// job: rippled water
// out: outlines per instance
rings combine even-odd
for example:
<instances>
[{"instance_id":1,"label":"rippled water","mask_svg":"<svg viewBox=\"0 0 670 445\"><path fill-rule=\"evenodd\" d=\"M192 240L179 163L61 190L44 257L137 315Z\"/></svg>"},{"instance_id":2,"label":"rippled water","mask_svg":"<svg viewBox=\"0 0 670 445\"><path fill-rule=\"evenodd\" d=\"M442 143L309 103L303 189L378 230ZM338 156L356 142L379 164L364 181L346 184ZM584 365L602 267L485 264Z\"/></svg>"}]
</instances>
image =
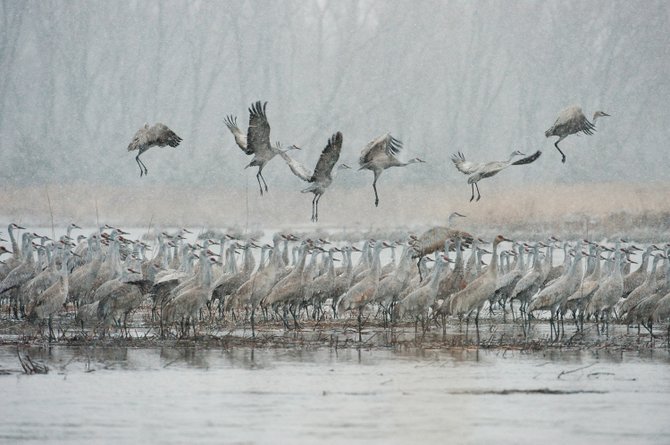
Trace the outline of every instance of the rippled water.
<instances>
[{"instance_id":1,"label":"rippled water","mask_svg":"<svg viewBox=\"0 0 670 445\"><path fill-rule=\"evenodd\" d=\"M419 442L460 443L668 443L670 432L670 360L666 349L641 353L569 352L522 353L517 351L350 349L319 348L314 350L240 348L233 350L178 348L132 349L128 348L60 347L26 350L32 358L46 362L51 368L49 375L0 375L1 406L0 442L75 442L248 443L415 443ZM17 369L16 347L0 347L0 369Z\"/></svg>"}]
</instances>

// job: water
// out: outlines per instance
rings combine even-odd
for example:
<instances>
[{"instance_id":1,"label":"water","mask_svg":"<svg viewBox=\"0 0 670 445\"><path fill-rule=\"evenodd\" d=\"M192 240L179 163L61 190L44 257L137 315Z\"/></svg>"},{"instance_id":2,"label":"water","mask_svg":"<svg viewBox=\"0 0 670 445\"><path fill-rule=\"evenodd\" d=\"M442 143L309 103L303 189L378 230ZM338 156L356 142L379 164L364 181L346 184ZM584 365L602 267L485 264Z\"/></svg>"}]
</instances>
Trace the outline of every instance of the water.
<instances>
[{"instance_id":1,"label":"water","mask_svg":"<svg viewBox=\"0 0 670 445\"><path fill-rule=\"evenodd\" d=\"M0 442L49 443L131 442L192 443L431 443L535 443L542 442L597 443L667 443L669 435L670 358L666 349L633 353L619 352L552 351L528 353L517 351L390 349L254 349L245 347L232 350L181 348L104 348L59 346L49 349L27 349L33 359L42 360L52 368L48 375L0 375L1 402ZM0 369L19 368L14 346L0 346ZM504 395L503 390L520 391Z\"/></svg>"}]
</instances>

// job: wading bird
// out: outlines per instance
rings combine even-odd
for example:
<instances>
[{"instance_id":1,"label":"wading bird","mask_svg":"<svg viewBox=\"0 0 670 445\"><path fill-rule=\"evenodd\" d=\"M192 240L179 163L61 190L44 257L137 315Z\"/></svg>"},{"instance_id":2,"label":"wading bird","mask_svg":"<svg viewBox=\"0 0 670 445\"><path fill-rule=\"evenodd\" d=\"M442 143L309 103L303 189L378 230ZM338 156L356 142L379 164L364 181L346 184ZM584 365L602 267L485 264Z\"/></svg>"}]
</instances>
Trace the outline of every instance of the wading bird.
<instances>
[{"instance_id":1,"label":"wading bird","mask_svg":"<svg viewBox=\"0 0 670 445\"><path fill-rule=\"evenodd\" d=\"M375 195L375 206L378 206L379 200L376 185L379 177L385 169L392 167L403 167L415 163L423 163L426 162L417 157L406 162L401 162L397 157L403 147L402 142L388 134L386 134L375 139L366 145L362 150L359 160L360 170L367 169L373 171L374 174L373 187Z\"/></svg>"},{"instance_id":2,"label":"wading bird","mask_svg":"<svg viewBox=\"0 0 670 445\"><path fill-rule=\"evenodd\" d=\"M309 169L299 162L292 158L286 152L280 152L280 154L294 174L301 179L311 184L300 192L305 193L312 192L314 195L312 202L312 212L311 221L318 222L318 206L320 199L332 182L337 173L341 169L349 169L350 167L345 164L340 164L334 173L333 169L339 158L343 140L341 132L337 132L330 138L317 163L313 173Z\"/></svg>"},{"instance_id":3,"label":"wading bird","mask_svg":"<svg viewBox=\"0 0 670 445\"><path fill-rule=\"evenodd\" d=\"M139 151L135 159L140 169L140 176L146 175L148 172L144 163L140 160L140 156L146 151L153 146L158 146L163 147L167 145L173 147L177 147L182 140L180 137L165 125L161 123L157 123L151 127L146 122L143 127L138 130L134 136L132 141L128 146L127 150L130 151L138 150Z\"/></svg>"},{"instance_id":4,"label":"wading bird","mask_svg":"<svg viewBox=\"0 0 670 445\"><path fill-rule=\"evenodd\" d=\"M410 242L413 252L412 258L416 258L419 272L420 282L423 278L419 265L424 256L429 255L442 248L447 240L454 239L461 239L464 246L469 246L474 237L469 233L455 228L453 220L457 217L464 217L466 216L457 212L452 212L448 218L447 226L437 226L428 230L415 239Z\"/></svg>"},{"instance_id":5,"label":"wading bird","mask_svg":"<svg viewBox=\"0 0 670 445\"><path fill-rule=\"evenodd\" d=\"M597 118L611 115L601 111L596 111L593 116L593 123L588 120L579 106L571 106L561 111L553 125L544 133L547 138L554 136L560 138L553 144L562 156L562 162L565 163L566 157L557 144L571 134L576 134L582 132L588 135L592 135L595 130L595 123Z\"/></svg>"},{"instance_id":6,"label":"wading bird","mask_svg":"<svg viewBox=\"0 0 670 445\"><path fill-rule=\"evenodd\" d=\"M541 153L539 150L533 154L529 156L514 162L511 161L517 156L525 156L525 154L515 149L506 161L495 161L484 163L474 163L466 160L463 154L460 152L451 156L452 161L459 171L469 176L467 182L471 185L472 193L470 200L471 202L474 198L475 187L477 191L477 202L481 197L478 186L478 182L482 179L494 176L498 173L511 165L520 165L532 163L540 157Z\"/></svg>"},{"instance_id":7,"label":"wading bird","mask_svg":"<svg viewBox=\"0 0 670 445\"><path fill-rule=\"evenodd\" d=\"M238 127L236 116L232 115L227 116L224 121L226 125L233 135L237 144L246 155L254 155L253 159L244 169L254 166L258 166L257 179L259 186L261 197L263 194L263 185L267 193L268 187L262 173L263 167L281 151L278 142L276 146L270 145L270 126L267 119L266 110L267 102L263 103L258 101L249 107L249 124L246 136ZM292 146L287 149L300 149L296 146Z\"/></svg>"}]
</instances>

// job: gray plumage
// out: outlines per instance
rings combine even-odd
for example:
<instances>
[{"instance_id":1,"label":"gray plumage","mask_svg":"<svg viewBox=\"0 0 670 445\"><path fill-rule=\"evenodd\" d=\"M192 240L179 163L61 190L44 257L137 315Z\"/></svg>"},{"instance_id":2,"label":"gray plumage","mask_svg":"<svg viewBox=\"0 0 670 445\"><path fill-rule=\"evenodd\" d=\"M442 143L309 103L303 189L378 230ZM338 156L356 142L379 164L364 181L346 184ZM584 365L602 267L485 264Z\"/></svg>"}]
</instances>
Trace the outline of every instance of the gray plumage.
<instances>
[{"instance_id":1,"label":"gray plumage","mask_svg":"<svg viewBox=\"0 0 670 445\"><path fill-rule=\"evenodd\" d=\"M284 152L280 152L280 154L294 174L301 179L311 184L300 192L305 193L313 193L311 221L318 222L318 206L320 199L332 182L335 175L340 168L350 168L345 164L341 164L333 174L333 169L339 159L342 146L343 138L341 132L336 132L329 140L326 146L323 150L313 172Z\"/></svg>"},{"instance_id":2,"label":"gray plumage","mask_svg":"<svg viewBox=\"0 0 670 445\"><path fill-rule=\"evenodd\" d=\"M470 200L471 202L474 198L475 187L477 190L477 202L481 197L478 186L478 182L483 179L491 177L510 166L511 165L522 165L532 163L540 157L541 153L539 150L533 154L517 161L512 160L517 156L526 156L522 152L515 150L506 161L495 161L484 163L474 163L466 160L463 153L459 152L451 156L451 160L459 171L469 176L467 182L471 185L472 193Z\"/></svg>"},{"instance_id":3,"label":"gray plumage","mask_svg":"<svg viewBox=\"0 0 670 445\"><path fill-rule=\"evenodd\" d=\"M566 157L557 144L571 134L576 134L581 132L587 135L592 135L595 131L595 122L598 117L609 116L608 114L601 111L595 111L592 123L588 120L579 106L572 106L566 108L560 112L555 122L545 133L546 138L554 136L559 138L554 144L557 149L562 155L562 162L565 163Z\"/></svg>"},{"instance_id":4,"label":"gray plumage","mask_svg":"<svg viewBox=\"0 0 670 445\"><path fill-rule=\"evenodd\" d=\"M157 123L151 127L147 123L137 131L127 149L129 151L139 150L135 159L140 169L140 177L148 173L146 166L140 159L141 154L154 146L158 146L162 147L166 146L177 147L182 140L180 137L165 125L161 123Z\"/></svg>"},{"instance_id":5,"label":"gray plumage","mask_svg":"<svg viewBox=\"0 0 670 445\"><path fill-rule=\"evenodd\" d=\"M402 150L403 146L401 141L393 137L389 134L385 134L375 139L369 143L362 149L359 161L359 170L366 169L373 171L374 175L373 188L375 195L375 206L378 206L379 200L376 184L383 171L391 167L403 167L416 162L425 163L419 158L415 158L405 162L401 162L397 157Z\"/></svg>"},{"instance_id":6,"label":"gray plumage","mask_svg":"<svg viewBox=\"0 0 670 445\"><path fill-rule=\"evenodd\" d=\"M226 117L224 122L233 135L237 144L246 155L254 155L253 159L245 168L257 166L258 170L256 177L258 182L261 196L263 195L263 188L268 192L268 186L261 172L265 166L271 160L281 151L278 144L275 146L270 145L270 126L267 118L266 111L267 102L256 101L249 109L249 124L246 137L237 125L236 117L232 115ZM288 147L290 149L299 147Z\"/></svg>"}]
</instances>

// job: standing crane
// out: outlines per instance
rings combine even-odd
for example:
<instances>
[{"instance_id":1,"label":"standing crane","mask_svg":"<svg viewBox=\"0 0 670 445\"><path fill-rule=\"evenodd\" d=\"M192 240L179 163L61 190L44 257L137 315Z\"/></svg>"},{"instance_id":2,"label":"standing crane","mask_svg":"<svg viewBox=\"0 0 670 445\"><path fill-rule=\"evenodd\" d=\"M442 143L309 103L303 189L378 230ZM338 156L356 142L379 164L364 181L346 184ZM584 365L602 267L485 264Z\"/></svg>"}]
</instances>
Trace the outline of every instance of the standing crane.
<instances>
[{"instance_id":1,"label":"standing crane","mask_svg":"<svg viewBox=\"0 0 670 445\"><path fill-rule=\"evenodd\" d=\"M595 130L595 123L598 117L611 116L603 111L596 111L593 116L593 123L588 120L579 106L571 106L561 111L553 125L544 133L547 138L554 136L560 138L553 144L562 156L562 161L564 164L567 158L557 144L571 134L577 134L581 132L587 135L592 135Z\"/></svg>"},{"instance_id":2,"label":"standing crane","mask_svg":"<svg viewBox=\"0 0 670 445\"><path fill-rule=\"evenodd\" d=\"M143 127L138 130L134 136L132 141L128 146L127 151L139 150L135 159L140 169L140 177L148 173L146 166L140 159L141 155L150 148L154 146L158 146L163 147L168 145L172 147L177 147L182 140L179 136L165 125L161 123L157 123L151 127L146 122Z\"/></svg>"},{"instance_id":3,"label":"standing crane","mask_svg":"<svg viewBox=\"0 0 670 445\"><path fill-rule=\"evenodd\" d=\"M457 212L452 212L449 216L447 222L447 226L436 226L428 230L415 239L410 242L413 252L413 258L417 258L417 269L422 257L429 255L442 248L447 240L460 238L466 247L472 242L473 237L470 233L454 228L454 219L457 217L464 217L466 216ZM424 280L423 279L420 268L419 269L420 281Z\"/></svg>"},{"instance_id":4,"label":"standing crane","mask_svg":"<svg viewBox=\"0 0 670 445\"><path fill-rule=\"evenodd\" d=\"M259 186L261 197L263 194L263 185L267 193L268 187L262 173L262 171L266 164L276 156L281 150L278 142L275 147L270 144L270 126L267 119L266 112L267 102L256 101L249 109L249 124L246 136L237 125L237 121L236 116L230 115L225 118L224 122L233 135L237 144L246 155L254 155L253 159L244 169L257 165L258 169L256 176ZM300 149L296 146L292 146L287 149Z\"/></svg>"},{"instance_id":5,"label":"standing crane","mask_svg":"<svg viewBox=\"0 0 670 445\"><path fill-rule=\"evenodd\" d=\"M541 153L539 150L533 154L529 156L516 161L512 162L516 156L525 156L525 154L515 149L506 161L495 161L484 163L476 163L467 161L461 151L451 156L451 160L459 171L469 176L467 182L471 185L472 193L470 201L474 200L475 187L477 191L477 202L481 197L478 186L478 182L482 179L494 176L511 165L520 165L532 163L540 157Z\"/></svg>"},{"instance_id":6,"label":"standing crane","mask_svg":"<svg viewBox=\"0 0 670 445\"><path fill-rule=\"evenodd\" d=\"M290 169L296 176L311 184L300 192L305 193L313 193L311 222L318 222L318 206L320 199L332 182L338 171L342 169L351 169L347 164L340 164L333 174L333 169L339 158L343 140L342 133L338 131L329 140L325 148L324 148L313 172L299 162L289 156L286 152L280 151L280 154L286 162Z\"/></svg>"},{"instance_id":7,"label":"standing crane","mask_svg":"<svg viewBox=\"0 0 670 445\"><path fill-rule=\"evenodd\" d=\"M423 163L426 162L417 157L405 162L401 162L397 157L403 147L402 142L388 134L386 134L375 139L369 143L362 149L359 161L360 170L367 169L373 171L374 174L373 187L375 195L375 206L378 206L379 200L376 185L379 177L383 171L391 167L403 167L415 163Z\"/></svg>"}]
</instances>

